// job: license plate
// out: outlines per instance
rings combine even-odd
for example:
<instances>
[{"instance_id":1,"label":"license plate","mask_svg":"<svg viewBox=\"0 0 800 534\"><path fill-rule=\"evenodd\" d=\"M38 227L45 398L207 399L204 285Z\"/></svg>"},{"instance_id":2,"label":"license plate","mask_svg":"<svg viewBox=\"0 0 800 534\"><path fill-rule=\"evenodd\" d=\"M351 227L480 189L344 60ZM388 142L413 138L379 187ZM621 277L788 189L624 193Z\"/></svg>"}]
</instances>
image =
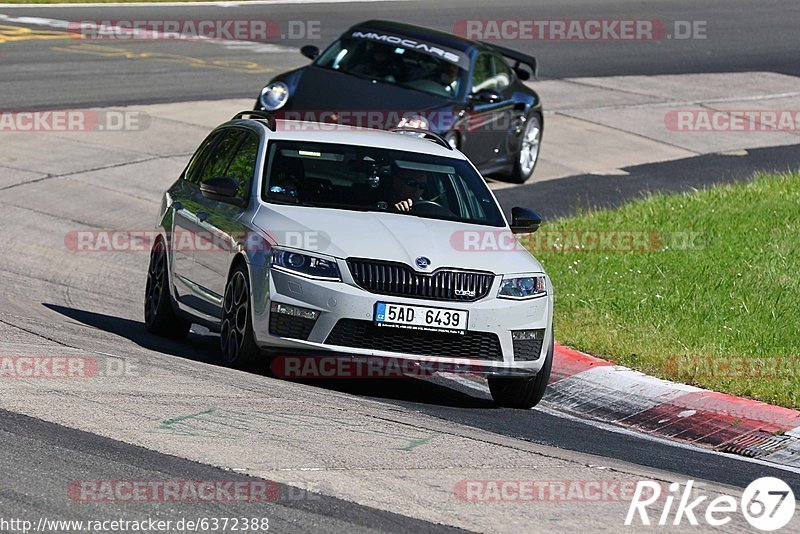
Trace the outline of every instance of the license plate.
<instances>
[{"instance_id":1,"label":"license plate","mask_svg":"<svg viewBox=\"0 0 800 534\"><path fill-rule=\"evenodd\" d=\"M375 309L375 324L379 326L414 329L462 334L467 330L468 311L428 307L377 302Z\"/></svg>"}]
</instances>

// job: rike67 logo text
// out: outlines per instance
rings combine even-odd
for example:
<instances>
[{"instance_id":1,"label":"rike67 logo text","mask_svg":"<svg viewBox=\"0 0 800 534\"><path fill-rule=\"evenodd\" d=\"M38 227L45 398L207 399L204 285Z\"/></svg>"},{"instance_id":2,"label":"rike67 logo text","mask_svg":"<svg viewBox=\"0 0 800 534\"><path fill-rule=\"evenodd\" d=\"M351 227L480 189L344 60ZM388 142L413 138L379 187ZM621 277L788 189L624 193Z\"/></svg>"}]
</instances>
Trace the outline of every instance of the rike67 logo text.
<instances>
[{"instance_id":1,"label":"rike67 logo text","mask_svg":"<svg viewBox=\"0 0 800 534\"><path fill-rule=\"evenodd\" d=\"M730 523L739 512L751 526L761 531L775 531L787 525L794 515L796 504L794 493L788 484L777 478L771 477L763 477L751 482L743 492L740 500L728 495L722 495L712 499L707 495L700 494L698 490L693 491L694 481L689 480L683 488L677 482L669 485L667 494L662 497L662 484L654 481L639 481L625 520L625 525L639 524L664 526L670 523L675 526L688 524L694 526L704 523L713 527L720 527ZM653 519L650 515L653 511L657 512Z\"/></svg>"}]
</instances>

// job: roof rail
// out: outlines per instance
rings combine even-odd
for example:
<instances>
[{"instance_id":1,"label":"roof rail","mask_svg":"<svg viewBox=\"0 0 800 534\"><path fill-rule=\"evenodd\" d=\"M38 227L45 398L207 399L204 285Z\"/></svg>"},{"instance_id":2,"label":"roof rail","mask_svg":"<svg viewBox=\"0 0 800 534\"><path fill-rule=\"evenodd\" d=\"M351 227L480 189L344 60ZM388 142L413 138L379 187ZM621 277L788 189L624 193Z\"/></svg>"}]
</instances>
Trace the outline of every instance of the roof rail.
<instances>
[{"instance_id":1,"label":"roof rail","mask_svg":"<svg viewBox=\"0 0 800 534\"><path fill-rule=\"evenodd\" d=\"M405 134L415 134L421 138L425 138L453 151L453 147L440 135L429 130L419 128L405 127L395 127L387 130L391 132Z\"/></svg>"},{"instance_id":2,"label":"roof rail","mask_svg":"<svg viewBox=\"0 0 800 534\"><path fill-rule=\"evenodd\" d=\"M269 129L274 132L276 131L276 121L275 117L271 113L267 111L257 110L248 110L237 113L231 120L241 119L246 116L250 116L254 118L266 121Z\"/></svg>"}]
</instances>

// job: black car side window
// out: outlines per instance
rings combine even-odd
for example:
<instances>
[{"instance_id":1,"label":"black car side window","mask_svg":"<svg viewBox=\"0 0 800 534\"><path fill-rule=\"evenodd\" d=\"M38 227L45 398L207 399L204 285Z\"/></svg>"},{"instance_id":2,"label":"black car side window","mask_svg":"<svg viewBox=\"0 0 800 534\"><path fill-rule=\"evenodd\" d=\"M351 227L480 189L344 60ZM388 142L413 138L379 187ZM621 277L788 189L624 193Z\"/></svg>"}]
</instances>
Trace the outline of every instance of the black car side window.
<instances>
[{"instance_id":1,"label":"black car side window","mask_svg":"<svg viewBox=\"0 0 800 534\"><path fill-rule=\"evenodd\" d=\"M206 163L200 178L200 182L210 179L224 176L238 148L241 141L247 133L245 130L231 128L223 131L221 139L215 146Z\"/></svg>"},{"instance_id":2,"label":"black car side window","mask_svg":"<svg viewBox=\"0 0 800 534\"><path fill-rule=\"evenodd\" d=\"M220 136L220 132L215 132L207 137L196 152L189 164L184 175L184 179L194 184L199 184L204 165L216 142Z\"/></svg>"},{"instance_id":3,"label":"black car side window","mask_svg":"<svg viewBox=\"0 0 800 534\"><path fill-rule=\"evenodd\" d=\"M512 80L512 72L510 68L502 58L497 56L493 56L494 74L495 85L494 89L498 91L502 91L510 85Z\"/></svg>"},{"instance_id":4,"label":"black car side window","mask_svg":"<svg viewBox=\"0 0 800 534\"><path fill-rule=\"evenodd\" d=\"M472 74L472 93L475 93L481 90L494 88L493 83L493 78L494 72L492 62L492 56L485 53L479 55L475 61Z\"/></svg>"},{"instance_id":5,"label":"black car side window","mask_svg":"<svg viewBox=\"0 0 800 534\"><path fill-rule=\"evenodd\" d=\"M243 198L249 198L250 194L252 181L256 170L256 163L260 145L259 136L251 132L246 134L245 138L240 144L240 148L231 161L224 175L236 180L238 184L237 192L237 196Z\"/></svg>"}]
</instances>

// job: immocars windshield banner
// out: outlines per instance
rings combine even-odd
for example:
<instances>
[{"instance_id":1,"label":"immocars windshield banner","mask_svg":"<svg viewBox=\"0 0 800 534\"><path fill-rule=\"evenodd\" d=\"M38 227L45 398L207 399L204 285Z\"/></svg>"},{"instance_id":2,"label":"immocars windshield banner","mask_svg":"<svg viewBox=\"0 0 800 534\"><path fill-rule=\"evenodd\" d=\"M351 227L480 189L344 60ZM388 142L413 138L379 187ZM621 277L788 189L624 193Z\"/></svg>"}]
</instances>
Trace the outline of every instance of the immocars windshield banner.
<instances>
[{"instance_id":1,"label":"immocars windshield banner","mask_svg":"<svg viewBox=\"0 0 800 534\"><path fill-rule=\"evenodd\" d=\"M364 39L389 44L424 53L455 64L464 69L469 69L469 60L468 56L450 48L441 45L428 43L406 37L363 29L365 30L354 30L351 35L352 38L359 39Z\"/></svg>"}]
</instances>

